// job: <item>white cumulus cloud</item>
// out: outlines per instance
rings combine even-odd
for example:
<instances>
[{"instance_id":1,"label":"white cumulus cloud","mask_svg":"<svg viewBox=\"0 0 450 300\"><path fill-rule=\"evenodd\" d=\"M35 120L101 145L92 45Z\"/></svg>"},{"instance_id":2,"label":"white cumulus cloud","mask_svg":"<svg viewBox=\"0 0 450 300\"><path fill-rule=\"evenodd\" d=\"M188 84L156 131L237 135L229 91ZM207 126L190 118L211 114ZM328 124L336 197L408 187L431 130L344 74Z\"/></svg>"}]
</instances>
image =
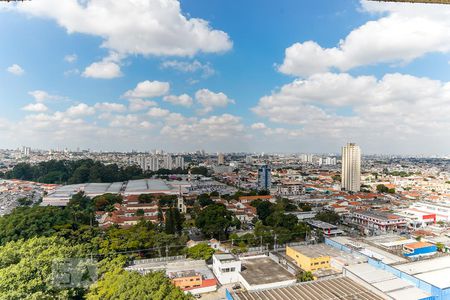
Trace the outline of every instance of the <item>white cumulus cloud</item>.
<instances>
[{"instance_id":1,"label":"white cumulus cloud","mask_svg":"<svg viewBox=\"0 0 450 300\"><path fill-rule=\"evenodd\" d=\"M201 89L196 92L195 97L196 101L203 107L199 112L202 113L206 113L211 112L214 108L219 107L225 107L229 104L233 103L234 105L235 101L231 99L225 94L221 92L217 93L211 91L207 89Z\"/></svg>"},{"instance_id":2,"label":"white cumulus cloud","mask_svg":"<svg viewBox=\"0 0 450 300\"><path fill-rule=\"evenodd\" d=\"M64 59L66 62L70 63L74 63L77 59L78 58L76 54L69 54L65 56Z\"/></svg>"},{"instance_id":3,"label":"white cumulus cloud","mask_svg":"<svg viewBox=\"0 0 450 300\"><path fill-rule=\"evenodd\" d=\"M287 74L306 77L319 72L327 72L333 69L338 69L342 71L346 71L356 67L384 63L402 63L409 62L428 53L436 52L445 53L450 53L450 10L436 6L389 4L372 3L367 1L362 1L363 9L370 13L382 13L386 15L376 20L370 21L353 30L335 47L325 48L313 41L297 42L286 49L284 61L279 67L280 72Z\"/></svg>"},{"instance_id":4,"label":"white cumulus cloud","mask_svg":"<svg viewBox=\"0 0 450 300\"><path fill-rule=\"evenodd\" d=\"M30 95L34 98L36 102L44 102L50 100L59 100L63 99L63 97L56 95L49 94L49 93L43 90L34 90L27 93Z\"/></svg>"},{"instance_id":5,"label":"white cumulus cloud","mask_svg":"<svg viewBox=\"0 0 450 300\"><path fill-rule=\"evenodd\" d=\"M258 122L260 123L253 123L251 126L252 129L259 130L266 129L267 127L264 123Z\"/></svg>"},{"instance_id":6,"label":"white cumulus cloud","mask_svg":"<svg viewBox=\"0 0 450 300\"><path fill-rule=\"evenodd\" d=\"M48 110L48 108L45 104L41 103L32 103L23 107L22 109L26 111L35 112L44 112Z\"/></svg>"},{"instance_id":7,"label":"white cumulus cloud","mask_svg":"<svg viewBox=\"0 0 450 300\"><path fill-rule=\"evenodd\" d=\"M145 80L147 81L139 82L134 90L129 90L121 97L130 99L135 98L150 98L162 96L168 93L170 89L170 84L167 82L153 81Z\"/></svg>"},{"instance_id":8,"label":"white cumulus cloud","mask_svg":"<svg viewBox=\"0 0 450 300\"><path fill-rule=\"evenodd\" d=\"M137 99L128 99L129 103L129 110L134 112L137 111L145 110L146 109L153 106L157 106L157 104L155 101L139 99L140 98L135 98Z\"/></svg>"},{"instance_id":9,"label":"white cumulus cloud","mask_svg":"<svg viewBox=\"0 0 450 300\"><path fill-rule=\"evenodd\" d=\"M102 102L101 103L97 103L94 105L95 109L108 112L122 112L126 111L126 106L122 104L118 103Z\"/></svg>"},{"instance_id":10,"label":"white cumulus cloud","mask_svg":"<svg viewBox=\"0 0 450 300\"><path fill-rule=\"evenodd\" d=\"M156 107L154 107L149 110L147 114L152 117L159 118L167 116L170 114L170 111L168 110Z\"/></svg>"},{"instance_id":11,"label":"white cumulus cloud","mask_svg":"<svg viewBox=\"0 0 450 300\"><path fill-rule=\"evenodd\" d=\"M126 55L137 55L192 56L199 52L211 53L227 51L232 47L232 43L225 32L211 28L208 22L199 18L190 18L182 13L179 1L175 0L91 0L87 1L67 0L63 1L55 0L42 0L17 4L16 9L23 13L34 16L53 19L70 33L82 33L97 36L103 39L102 47Z\"/></svg>"},{"instance_id":12,"label":"white cumulus cloud","mask_svg":"<svg viewBox=\"0 0 450 300\"><path fill-rule=\"evenodd\" d=\"M6 70L10 73L17 76L23 75L25 72L25 71L21 66L17 64L12 64L14 65L9 66Z\"/></svg>"},{"instance_id":13,"label":"white cumulus cloud","mask_svg":"<svg viewBox=\"0 0 450 300\"><path fill-rule=\"evenodd\" d=\"M161 66L164 69L172 69L180 71L180 72L189 73L201 72L201 77L203 78L207 78L215 74L215 70L213 68L210 63L203 64L197 60L191 61L168 60L162 63Z\"/></svg>"},{"instance_id":14,"label":"white cumulus cloud","mask_svg":"<svg viewBox=\"0 0 450 300\"><path fill-rule=\"evenodd\" d=\"M116 53L109 53L111 54L98 62L95 62L90 65L86 67L82 74L83 77L102 79L111 79L119 77L123 75L121 71L120 65L119 65L121 57Z\"/></svg>"},{"instance_id":15,"label":"white cumulus cloud","mask_svg":"<svg viewBox=\"0 0 450 300\"><path fill-rule=\"evenodd\" d=\"M182 106L189 107L193 104L193 98L186 94L183 94L178 96L174 95L170 95L166 96L163 98L165 102L168 102L174 105L178 105Z\"/></svg>"},{"instance_id":16,"label":"white cumulus cloud","mask_svg":"<svg viewBox=\"0 0 450 300\"><path fill-rule=\"evenodd\" d=\"M87 105L88 104L82 103L75 105L68 108L65 113L69 116L72 117L78 117L87 116L95 114L95 108Z\"/></svg>"}]
</instances>

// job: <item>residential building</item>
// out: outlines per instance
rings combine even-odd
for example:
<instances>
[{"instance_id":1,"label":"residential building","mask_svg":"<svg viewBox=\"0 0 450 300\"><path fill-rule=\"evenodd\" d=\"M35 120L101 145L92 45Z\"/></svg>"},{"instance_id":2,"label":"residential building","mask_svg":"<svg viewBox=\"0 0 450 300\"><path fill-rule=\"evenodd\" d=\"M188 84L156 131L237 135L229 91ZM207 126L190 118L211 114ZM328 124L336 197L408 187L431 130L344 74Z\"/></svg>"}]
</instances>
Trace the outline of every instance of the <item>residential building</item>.
<instances>
[{"instance_id":1,"label":"residential building","mask_svg":"<svg viewBox=\"0 0 450 300\"><path fill-rule=\"evenodd\" d=\"M177 156L175 159L175 168L179 168L183 169L185 168L184 157L182 156Z\"/></svg>"},{"instance_id":2,"label":"residential building","mask_svg":"<svg viewBox=\"0 0 450 300\"><path fill-rule=\"evenodd\" d=\"M219 165L223 165L225 162L224 154L223 153L219 153L217 157L217 164Z\"/></svg>"},{"instance_id":3,"label":"residential building","mask_svg":"<svg viewBox=\"0 0 450 300\"><path fill-rule=\"evenodd\" d=\"M239 282L239 273L241 270L241 265L242 267L241 261L234 256L230 254L213 254L213 272L214 274L221 284L225 284Z\"/></svg>"},{"instance_id":4,"label":"residential building","mask_svg":"<svg viewBox=\"0 0 450 300\"><path fill-rule=\"evenodd\" d=\"M29 147L23 146L22 148L22 152L23 156L29 156L31 152L31 147Z\"/></svg>"},{"instance_id":5,"label":"residential building","mask_svg":"<svg viewBox=\"0 0 450 300\"><path fill-rule=\"evenodd\" d=\"M141 156L137 157L137 163L142 170L144 171L148 170L147 157L144 155L139 155Z\"/></svg>"},{"instance_id":6,"label":"residential building","mask_svg":"<svg viewBox=\"0 0 450 300\"><path fill-rule=\"evenodd\" d=\"M160 169L159 159L158 156L154 155L149 158L148 166L149 170L154 171L156 171Z\"/></svg>"},{"instance_id":7,"label":"residential building","mask_svg":"<svg viewBox=\"0 0 450 300\"><path fill-rule=\"evenodd\" d=\"M367 232L365 233L383 233L395 231L400 231L405 229L407 225L407 221L402 217L388 212L367 210L365 211L356 211L352 213L349 217L351 223L359 226Z\"/></svg>"},{"instance_id":8,"label":"residential building","mask_svg":"<svg viewBox=\"0 0 450 300\"><path fill-rule=\"evenodd\" d=\"M324 163L326 165L336 165L336 157L326 157Z\"/></svg>"},{"instance_id":9,"label":"residential building","mask_svg":"<svg viewBox=\"0 0 450 300\"><path fill-rule=\"evenodd\" d=\"M295 181L285 181L278 185L277 186L277 195L282 196L295 196L300 195L304 192L303 184L299 182Z\"/></svg>"},{"instance_id":10,"label":"residential building","mask_svg":"<svg viewBox=\"0 0 450 300\"><path fill-rule=\"evenodd\" d=\"M341 186L344 190L356 192L360 191L361 164L361 154L360 147L353 143L348 143L346 146L342 147L342 163L341 182Z\"/></svg>"},{"instance_id":11,"label":"residential building","mask_svg":"<svg viewBox=\"0 0 450 300\"><path fill-rule=\"evenodd\" d=\"M173 160L171 155L167 155L165 156L164 157L164 165L163 165L165 169L172 170L173 168Z\"/></svg>"},{"instance_id":12,"label":"residential building","mask_svg":"<svg viewBox=\"0 0 450 300\"><path fill-rule=\"evenodd\" d=\"M270 189L272 185L271 180L271 170L269 166L267 165L263 165L259 167L258 172L258 189L261 190L268 190Z\"/></svg>"}]
</instances>

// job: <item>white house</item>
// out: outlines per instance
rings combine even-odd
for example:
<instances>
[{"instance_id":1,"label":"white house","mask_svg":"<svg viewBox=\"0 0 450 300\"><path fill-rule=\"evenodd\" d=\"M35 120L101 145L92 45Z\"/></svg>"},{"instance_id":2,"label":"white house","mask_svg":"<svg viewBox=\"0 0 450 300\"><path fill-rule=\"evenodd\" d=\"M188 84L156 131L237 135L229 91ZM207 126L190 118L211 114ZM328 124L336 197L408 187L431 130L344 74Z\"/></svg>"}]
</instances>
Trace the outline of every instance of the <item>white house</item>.
<instances>
[{"instance_id":1,"label":"white house","mask_svg":"<svg viewBox=\"0 0 450 300\"><path fill-rule=\"evenodd\" d=\"M227 284L232 283L239 282L239 273L241 270L241 261L231 254L213 254L213 272L221 284Z\"/></svg>"}]
</instances>

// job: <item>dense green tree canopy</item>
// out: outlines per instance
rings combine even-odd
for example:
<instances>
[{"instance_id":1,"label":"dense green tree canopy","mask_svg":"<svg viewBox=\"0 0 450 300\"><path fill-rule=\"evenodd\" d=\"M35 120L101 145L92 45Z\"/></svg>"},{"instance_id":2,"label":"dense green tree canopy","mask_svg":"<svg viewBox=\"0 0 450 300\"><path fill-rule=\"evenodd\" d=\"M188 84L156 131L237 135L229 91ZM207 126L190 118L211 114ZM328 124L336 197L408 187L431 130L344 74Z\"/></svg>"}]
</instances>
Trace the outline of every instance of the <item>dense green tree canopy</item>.
<instances>
[{"instance_id":1,"label":"dense green tree canopy","mask_svg":"<svg viewBox=\"0 0 450 300\"><path fill-rule=\"evenodd\" d=\"M203 233L209 237L214 237L218 239L226 239L227 235L228 228L232 225L233 217L232 212L227 210L223 204L214 204L206 207L200 212L196 219L196 226L201 229Z\"/></svg>"},{"instance_id":2,"label":"dense green tree canopy","mask_svg":"<svg viewBox=\"0 0 450 300\"><path fill-rule=\"evenodd\" d=\"M119 252L142 250L135 252L135 254L143 257L166 256L166 245L168 251L167 255L177 255L181 253L187 240L186 236L176 236L171 234L167 234L163 232L158 232L154 225L148 222L142 221L136 225L129 228L123 228L111 227L100 237L94 242L98 245L99 253L105 256L115 255Z\"/></svg>"},{"instance_id":3,"label":"dense green tree canopy","mask_svg":"<svg viewBox=\"0 0 450 300\"><path fill-rule=\"evenodd\" d=\"M165 232L169 234L181 234L181 233L183 226L182 226L185 220L184 216L181 214L177 208L170 208L166 210L165 219Z\"/></svg>"},{"instance_id":4,"label":"dense green tree canopy","mask_svg":"<svg viewBox=\"0 0 450 300\"><path fill-rule=\"evenodd\" d=\"M338 224L340 220L340 218L339 214L336 213L331 211L321 211L323 212L319 212L315 217L315 219L332 224Z\"/></svg>"},{"instance_id":5,"label":"dense green tree canopy","mask_svg":"<svg viewBox=\"0 0 450 300\"><path fill-rule=\"evenodd\" d=\"M123 199L121 195L116 194L106 193L107 194L100 195L93 198L92 200L96 210L99 211L110 211L113 209L113 205L116 203L122 203Z\"/></svg>"},{"instance_id":6,"label":"dense green tree canopy","mask_svg":"<svg viewBox=\"0 0 450 300\"><path fill-rule=\"evenodd\" d=\"M66 289L60 289L53 284L52 267L52 261L65 258L84 257L91 251L84 245L71 245L67 240L55 236L51 237L35 237L28 240L22 240L10 242L0 247L0 299L75 299L83 294L83 290L74 288Z\"/></svg>"},{"instance_id":7,"label":"dense green tree canopy","mask_svg":"<svg viewBox=\"0 0 450 300\"><path fill-rule=\"evenodd\" d=\"M200 243L192 247L187 250L187 253L190 258L197 259L209 260L212 256L214 254L215 250L210 247L207 243Z\"/></svg>"},{"instance_id":8,"label":"dense green tree canopy","mask_svg":"<svg viewBox=\"0 0 450 300\"><path fill-rule=\"evenodd\" d=\"M215 203L214 202L208 194L204 193L205 194L200 194L197 198L198 202L202 208L203 207L210 205Z\"/></svg>"},{"instance_id":9,"label":"dense green tree canopy","mask_svg":"<svg viewBox=\"0 0 450 300\"><path fill-rule=\"evenodd\" d=\"M191 174L201 175L206 176L208 176L208 169L206 167L200 166L202 167L195 167L191 168Z\"/></svg>"},{"instance_id":10,"label":"dense green tree canopy","mask_svg":"<svg viewBox=\"0 0 450 300\"><path fill-rule=\"evenodd\" d=\"M13 212L0 218L0 245L4 244L9 241L14 241L20 239L27 239L36 236L49 236L55 234L60 228L66 228L75 229L84 224L89 224L91 218L90 217L89 213L81 210L76 212L69 208L49 207L43 207L35 206L33 207L19 207L13 210Z\"/></svg>"},{"instance_id":11,"label":"dense green tree canopy","mask_svg":"<svg viewBox=\"0 0 450 300\"><path fill-rule=\"evenodd\" d=\"M141 203L149 203L153 202L154 198L155 197L151 194L140 194L138 197L138 202Z\"/></svg>"},{"instance_id":12,"label":"dense green tree canopy","mask_svg":"<svg viewBox=\"0 0 450 300\"><path fill-rule=\"evenodd\" d=\"M126 271L121 268L117 268L105 273L103 277L92 287L86 298L88 300L127 300L131 299L148 300L183 300L192 299L192 296L186 295L178 288L171 284L170 280L162 272L150 273L142 275L136 272L130 272Z\"/></svg>"},{"instance_id":13,"label":"dense green tree canopy","mask_svg":"<svg viewBox=\"0 0 450 300\"><path fill-rule=\"evenodd\" d=\"M275 205L272 203L268 201L258 200L254 200L256 201L252 201L251 205L255 207L256 207L257 211L258 218L263 221L264 224L266 220L275 210Z\"/></svg>"}]
</instances>

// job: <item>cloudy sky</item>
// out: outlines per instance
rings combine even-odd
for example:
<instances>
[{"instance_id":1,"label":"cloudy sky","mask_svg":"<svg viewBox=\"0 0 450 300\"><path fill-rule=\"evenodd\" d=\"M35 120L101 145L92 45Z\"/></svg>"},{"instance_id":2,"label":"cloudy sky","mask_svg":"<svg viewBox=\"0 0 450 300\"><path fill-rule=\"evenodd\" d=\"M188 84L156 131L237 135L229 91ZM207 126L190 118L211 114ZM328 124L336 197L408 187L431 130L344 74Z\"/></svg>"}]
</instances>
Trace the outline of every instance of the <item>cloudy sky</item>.
<instances>
[{"instance_id":1,"label":"cloudy sky","mask_svg":"<svg viewBox=\"0 0 450 300\"><path fill-rule=\"evenodd\" d=\"M450 154L450 6L434 5L393 4L354 0L277 1L267 0L225 1L221 0L34 0L16 4L0 3L0 148L14 148L25 145L37 148L83 148L126 151L161 148L170 151L189 151L199 149L210 151L304 152L338 152L341 145L351 140L361 145L364 153L433 154Z\"/></svg>"}]
</instances>

